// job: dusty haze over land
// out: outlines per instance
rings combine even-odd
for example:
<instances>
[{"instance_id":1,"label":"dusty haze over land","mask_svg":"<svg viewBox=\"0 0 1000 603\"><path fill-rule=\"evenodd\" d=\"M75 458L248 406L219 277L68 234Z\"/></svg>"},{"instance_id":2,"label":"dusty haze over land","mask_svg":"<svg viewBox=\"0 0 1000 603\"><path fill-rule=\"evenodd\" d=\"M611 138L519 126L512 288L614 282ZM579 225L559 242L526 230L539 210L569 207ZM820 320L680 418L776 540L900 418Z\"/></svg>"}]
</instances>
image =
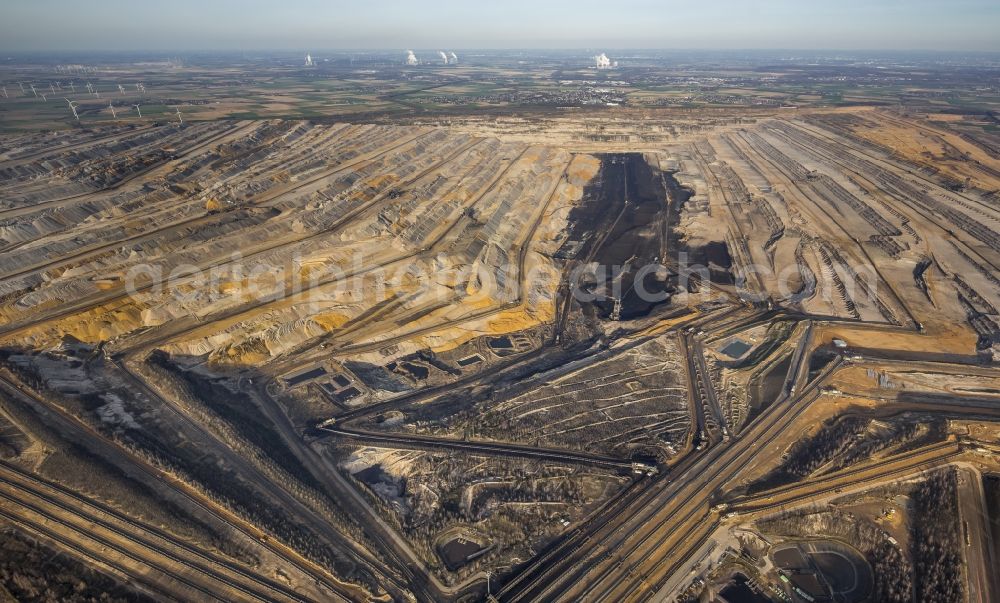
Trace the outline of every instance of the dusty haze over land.
<instances>
[{"instance_id":1,"label":"dusty haze over land","mask_svg":"<svg viewBox=\"0 0 1000 603\"><path fill-rule=\"evenodd\" d=\"M718 49L792 48L799 49L1000 51L996 30L1000 24L1000 6L989 0L960 0L946 3L927 0L858 0L801 2L793 0L722 0L700 3L679 1L629 0L611 3L600 0L509 1L500 3L474 3L446 0L426 4L395 0L374 3L303 1L288 4L230 0L207 2L182 0L154 9L142 3L114 0L86 5L70 0L7 3L0 29L0 48L10 51L87 50L207 50L425 48L431 50L441 45L457 49L561 49L565 48Z\"/></svg>"}]
</instances>

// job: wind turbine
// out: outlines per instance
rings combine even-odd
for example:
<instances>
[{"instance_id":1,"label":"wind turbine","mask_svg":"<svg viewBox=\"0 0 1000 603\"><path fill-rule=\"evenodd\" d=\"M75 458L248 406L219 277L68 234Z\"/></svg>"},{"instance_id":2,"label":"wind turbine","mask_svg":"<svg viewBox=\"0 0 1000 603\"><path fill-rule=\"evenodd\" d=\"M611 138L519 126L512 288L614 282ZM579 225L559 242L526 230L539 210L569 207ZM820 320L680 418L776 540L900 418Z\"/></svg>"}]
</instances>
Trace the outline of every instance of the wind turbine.
<instances>
[{"instance_id":1,"label":"wind turbine","mask_svg":"<svg viewBox=\"0 0 1000 603\"><path fill-rule=\"evenodd\" d=\"M93 93L93 87L91 83L89 82L86 83L86 88L88 92L89 93Z\"/></svg>"},{"instance_id":2,"label":"wind turbine","mask_svg":"<svg viewBox=\"0 0 1000 603\"><path fill-rule=\"evenodd\" d=\"M136 108L138 115L139 118L143 117L141 115L140 105L139 104L135 104L131 106L133 106Z\"/></svg>"},{"instance_id":3,"label":"wind turbine","mask_svg":"<svg viewBox=\"0 0 1000 603\"><path fill-rule=\"evenodd\" d=\"M49 84L50 88L50 93L55 94L55 88L53 84L51 83Z\"/></svg>"},{"instance_id":4,"label":"wind turbine","mask_svg":"<svg viewBox=\"0 0 1000 603\"><path fill-rule=\"evenodd\" d=\"M79 123L80 119L76 109L77 103L69 99L64 97L64 100L66 100L74 116Z\"/></svg>"},{"instance_id":5,"label":"wind turbine","mask_svg":"<svg viewBox=\"0 0 1000 603\"><path fill-rule=\"evenodd\" d=\"M43 102L47 102L47 99L45 94L43 93L40 95L43 101Z\"/></svg>"},{"instance_id":6,"label":"wind turbine","mask_svg":"<svg viewBox=\"0 0 1000 603\"><path fill-rule=\"evenodd\" d=\"M32 92L37 99L38 95L38 94L33 84L29 84L29 86Z\"/></svg>"},{"instance_id":7,"label":"wind turbine","mask_svg":"<svg viewBox=\"0 0 1000 603\"><path fill-rule=\"evenodd\" d=\"M18 84L23 95L24 91L23 83L19 81Z\"/></svg>"},{"instance_id":8,"label":"wind turbine","mask_svg":"<svg viewBox=\"0 0 1000 603\"><path fill-rule=\"evenodd\" d=\"M115 110L113 106L112 101L109 100L109 109L111 110L113 117L113 119L117 120L117 116Z\"/></svg>"},{"instance_id":9,"label":"wind turbine","mask_svg":"<svg viewBox=\"0 0 1000 603\"><path fill-rule=\"evenodd\" d=\"M183 121L179 107L174 107L180 124L183 125Z\"/></svg>"},{"instance_id":10,"label":"wind turbine","mask_svg":"<svg viewBox=\"0 0 1000 603\"><path fill-rule=\"evenodd\" d=\"M125 91L123 86L120 84L117 85L117 86L121 94L122 95L124 96L125 95Z\"/></svg>"},{"instance_id":11,"label":"wind turbine","mask_svg":"<svg viewBox=\"0 0 1000 603\"><path fill-rule=\"evenodd\" d=\"M75 94L75 86L74 82L70 81L69 84L70 87L72 92Z\"/></svg>"},{"instance_id":12,"label":"wind turbine","mask_svg":"<svg viewBox=\"0 0 1000 603\"><path fill-rule=\"evenodd\" d=\"M9 98L7 93L6 88L5 86L2 87L4 98Z\"/></svg>"}]
</instances>

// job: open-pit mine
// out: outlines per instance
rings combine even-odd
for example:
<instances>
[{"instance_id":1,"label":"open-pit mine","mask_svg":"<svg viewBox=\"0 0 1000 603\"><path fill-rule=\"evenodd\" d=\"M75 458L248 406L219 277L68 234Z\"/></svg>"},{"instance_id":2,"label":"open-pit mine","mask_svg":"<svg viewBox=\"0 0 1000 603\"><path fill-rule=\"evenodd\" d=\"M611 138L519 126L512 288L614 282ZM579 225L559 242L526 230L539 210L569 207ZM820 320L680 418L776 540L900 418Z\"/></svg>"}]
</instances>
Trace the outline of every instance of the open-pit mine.
<instances>
[{"instance_id":1,"label":"open-pit mine","mask_svg":"<svg viewBox=\"0 0 1000 603\"><path fill-rule=\"evenodd\" d=\"M604 60L542 55L533 63L499 54L431 64L410 53L406 61L359 54L232 65L218 58L171 68L122 59L84 73L35 62L0 69L0 369L0 585L13 599L296 601L844 601L994 601L1000 598L1000 136L997 63L952 67L894 62L777 64L765 56L753 68L667 65L662 58ZM58 85L68 105L31 94Z\"/></svg>"}]
</instances>

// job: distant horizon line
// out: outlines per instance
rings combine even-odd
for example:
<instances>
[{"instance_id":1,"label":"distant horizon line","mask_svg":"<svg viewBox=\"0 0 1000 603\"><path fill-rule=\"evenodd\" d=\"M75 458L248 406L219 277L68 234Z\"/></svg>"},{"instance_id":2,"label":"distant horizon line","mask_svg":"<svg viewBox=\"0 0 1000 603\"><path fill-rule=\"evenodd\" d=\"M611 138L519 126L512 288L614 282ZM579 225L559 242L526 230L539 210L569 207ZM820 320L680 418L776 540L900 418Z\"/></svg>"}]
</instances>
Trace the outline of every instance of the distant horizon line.
<instances>
[{"instance_id":1,"label":"distant horizon line","mask_svg":"<svg viewBox=\"0 0 1000 603\"><path fill-rule=\"evenodd\" d=\"M433 47L368 47L346 48L319 47L285 48L203 48L175 49L165 48L133 49L95 48L91 49L79 48L32 50L0 48L0 54L12 54L17 55L101 53L106 54L145 53L213 53L234 54L254 52L259 53L310 53L323 52L346 53L354 52L405 53L408 49L417 52L437 52L442 49L465 52L664 52L784 52L851 53L924 53L1000 55L1000 50L913 48L837 48L727 47L704 48L690 47L625 47L603 46L545 48L541 47L465 47L444 45Z\"/></svg>"}]
</instances>

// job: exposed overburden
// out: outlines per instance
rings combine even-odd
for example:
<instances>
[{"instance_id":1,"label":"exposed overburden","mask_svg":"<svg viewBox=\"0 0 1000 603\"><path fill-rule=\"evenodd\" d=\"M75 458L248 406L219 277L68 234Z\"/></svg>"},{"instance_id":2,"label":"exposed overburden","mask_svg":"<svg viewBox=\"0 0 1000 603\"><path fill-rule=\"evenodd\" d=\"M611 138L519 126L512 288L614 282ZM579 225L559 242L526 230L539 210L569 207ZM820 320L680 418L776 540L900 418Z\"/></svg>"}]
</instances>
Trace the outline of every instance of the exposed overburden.
<instances>
[{"instance_id":1,"label":"exposed overburden","mask_svg":"<svg viewBox=\"0 0 1000 603\"><path fill-rule=\"evenodd\" d=\"M693 77L623 64L612 68L485 69L454 63L395 65L392 76L295 56L295 65L260 70L300 82L280 104L308 111L367 87L348 110L358 123L343 123L325 113L313 119L218 119L233 107L191 106L169 124L136 117L101 125L86 101L69 131L0 136L0 501L3 568L28 598L38 576L10 557L62 551L64 575L96 568L77 588L184 600L377 601L472 601L493 594L503 601L680 601L713 596L892 601L984 599L1000 595L993 569L1000 431L1000 209L1000 164L988 115L919 114L896 108L842 107L802 91L801 82L840 76L823 66L706 78L694 97L656 88ZM158 83L184 93L188 83L171 75ZM761 90L720 89L758 77ZM309 96L304 89L325 84L339 91ZM22 114L31 100L25 95L9 104ZM705 101L714 108L656 108ZM197 98L225 97L222 85ZM537 90L511 90L531 78Z\"/></svg>"}]
</instances>

